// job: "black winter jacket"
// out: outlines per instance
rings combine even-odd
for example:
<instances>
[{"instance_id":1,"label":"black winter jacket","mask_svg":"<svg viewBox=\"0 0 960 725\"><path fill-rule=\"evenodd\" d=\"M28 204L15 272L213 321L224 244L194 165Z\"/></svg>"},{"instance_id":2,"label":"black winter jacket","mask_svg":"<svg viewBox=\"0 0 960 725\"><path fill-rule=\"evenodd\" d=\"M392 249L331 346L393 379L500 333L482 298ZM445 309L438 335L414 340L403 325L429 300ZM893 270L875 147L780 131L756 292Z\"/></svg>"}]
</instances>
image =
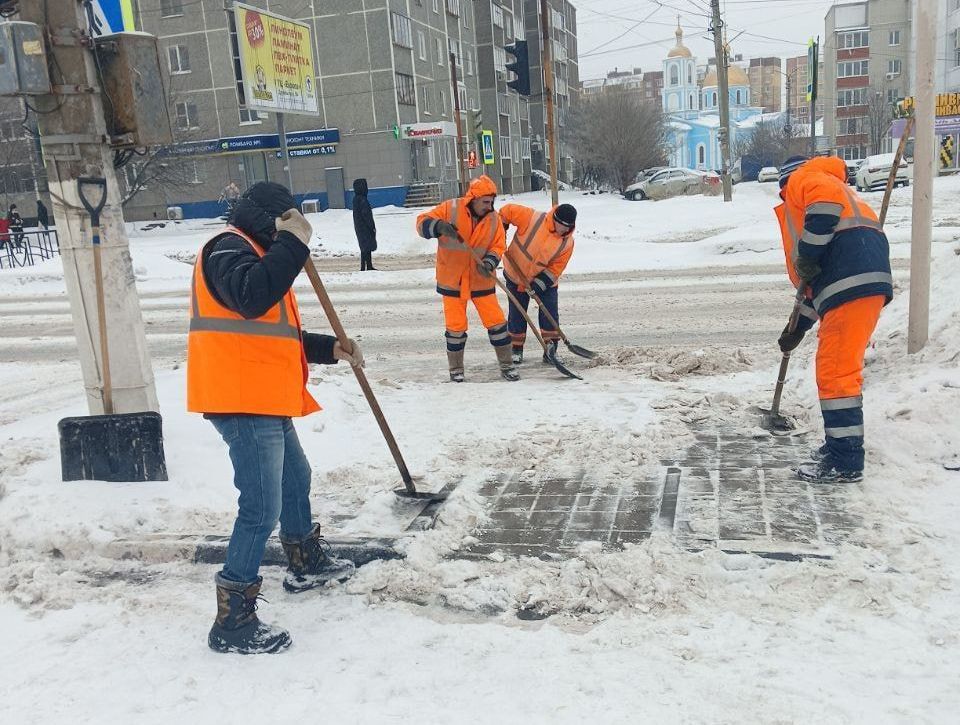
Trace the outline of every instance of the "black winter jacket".
<instances>
[{"instance_id":1,"label":"black winter jacket","mask_svg":"<svg viewBox=\"0 0 960 725\"><path fill-rule=\"evenodd\" d=\"M236 234L224 233L204 247L203 272L212 295L224 306L248 319L260 317L283 299L302 269L309 254L308 248L291 233L282 230L272 239L275 229L272 219L247 200L242 200L231 215L231 224L249 234L266 252L261 258L246 241ZM333 349L337 338L328 335L303 332L302 337L307 361L316 364L336 364Z\"/></svg>"},{"instance_id":2,"label":"black winter jacket","mask_svg":"<svg viewBox=\"0 0 960 725\"><path fill-rule=\"evenodd\" d=\"M368 199L368 187L366 179L355 179L353 183L354 197L352 206L354 226L360 250L364 252L371 252L377 250L376 229L371 206Z\"/></svg>"}]
</instances>

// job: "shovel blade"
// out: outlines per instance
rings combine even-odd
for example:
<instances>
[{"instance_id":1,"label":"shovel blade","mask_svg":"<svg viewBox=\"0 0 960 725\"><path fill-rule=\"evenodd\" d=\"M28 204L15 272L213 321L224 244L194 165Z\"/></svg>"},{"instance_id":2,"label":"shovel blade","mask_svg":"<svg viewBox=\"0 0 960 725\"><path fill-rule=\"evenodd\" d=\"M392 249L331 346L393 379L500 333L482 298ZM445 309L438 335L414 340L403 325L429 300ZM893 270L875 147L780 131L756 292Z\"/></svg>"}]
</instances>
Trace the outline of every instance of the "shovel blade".
<instances>
[{"instance_id":1,"label":"shovel blade","mask_svg":"<svg viewBox=\"0 0 960 725\"><path fill-rule=\"evenodd\" d=\"M796 423L789 417L773 411L769 409L761 409L758 410L761 414L761 419L760 426L765 429L775 433L779 432L784 433L792 431L796 429Z\"/></svg>"},{"instance_id":2,"label":"shovel blade","mask_svg":"<svg viewBox=\"0 0 960 725\"><path fill-rule=\"evenodd\" d=\"M59 423L62 481L97 480L116 482L168 481L164 454L161 416L154 411L136 413L101 415L64 418Z\"/></svg>"},{"instance_id":3,"label":"shovel blade","mask_svg":"<svg viewBox=\"0 0 960 725\"><path fill-rule=\"evenodd\" d=\"M570 370L557 358L557 347L555 343L546 345L545 354L547 358L556 368L560 372L564 375L571 378L580 380L584 379L582 377Z\"/></svg>"},{"instance_id":4,"label":"shovel blade","mask_svg":"<svg viewBox=\"0 0 960 725\"><path fill-rule=\"evenodd\" d=\"M565 343L570 352L578 356L589 359L595 359L599 355L595 352L570 342Z\"/></svg>"}]
</instances>

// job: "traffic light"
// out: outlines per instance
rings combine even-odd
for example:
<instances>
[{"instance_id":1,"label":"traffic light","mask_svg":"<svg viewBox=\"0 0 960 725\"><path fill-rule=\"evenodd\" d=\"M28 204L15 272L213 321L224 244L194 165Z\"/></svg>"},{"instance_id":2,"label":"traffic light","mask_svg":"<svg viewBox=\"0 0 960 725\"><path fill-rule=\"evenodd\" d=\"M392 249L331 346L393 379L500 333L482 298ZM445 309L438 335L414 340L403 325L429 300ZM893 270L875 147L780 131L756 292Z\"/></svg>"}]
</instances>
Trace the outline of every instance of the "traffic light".
<instances>
[{"instance_id":1,"label":"traffic light","mask_svg":"<svg viewBox=\"0 0 960 725\"><path fill-rule=\"evenodd\" d=\"M527 42L524 40L517 40L514 44L505 46L505 52L515 58L513 62L506 63L505 67L509 71L513 72L515 76L514 80L508 81L507 86L517 91L520 96L529 96L531 92L530 87L530 74Z\"/></svg>"}]
</instances>

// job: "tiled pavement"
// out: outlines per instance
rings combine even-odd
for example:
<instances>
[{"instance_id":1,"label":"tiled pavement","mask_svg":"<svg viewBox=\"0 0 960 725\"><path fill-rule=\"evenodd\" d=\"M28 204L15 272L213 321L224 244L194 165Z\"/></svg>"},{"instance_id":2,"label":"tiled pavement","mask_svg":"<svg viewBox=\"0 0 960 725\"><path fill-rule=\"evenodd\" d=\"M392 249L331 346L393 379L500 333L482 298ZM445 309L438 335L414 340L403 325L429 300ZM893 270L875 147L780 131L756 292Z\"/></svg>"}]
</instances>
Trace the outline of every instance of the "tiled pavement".
<instances>
[{"instance_id":1,"label":"tiled pavement","mask_svg":"<svg viewBox=\"0 0 960 725\"><path fill-rule=\"evenodd\" d=\"M564 557L585 541L598 541L612 548L645 540L654 530L670 531L681 545L694 549L716 547L731 551L750 551L780 557L829 556L833 546L859 524L844 508L845 488L837 486L813 486L797 480L791 468L808 453L813 444L802 436L749 439L721 430L696 429L697 442L674 460L663 460L658 475L645 477L639 469L635 478L612 481L597 480L587 467L568 477L551 477L532 470L506 475L487 483L480 492L490 499L489 518L476 533L478 541L468 552L480 556L499 551L506 555Z\"/></svg>"}]
</instances>

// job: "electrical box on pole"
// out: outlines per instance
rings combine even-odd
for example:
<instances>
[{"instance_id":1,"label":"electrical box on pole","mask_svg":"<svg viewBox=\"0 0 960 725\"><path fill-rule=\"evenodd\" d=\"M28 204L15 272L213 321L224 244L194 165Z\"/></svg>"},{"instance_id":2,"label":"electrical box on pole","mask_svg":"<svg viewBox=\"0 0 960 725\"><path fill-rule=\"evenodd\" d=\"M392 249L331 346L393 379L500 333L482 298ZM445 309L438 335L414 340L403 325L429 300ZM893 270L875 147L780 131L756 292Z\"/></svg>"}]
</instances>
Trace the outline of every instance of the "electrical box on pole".
<instances>
[{"instance_id":1,"label":"electrical box on pole","mask_svg":"<svg viewBox=\"0 0 960 725\"><path fill-rule=\"evenodd\" d=\"M2 22L0 26L0 96L27 95L42 95L49 94L51 89L46 56L41 29L37 24L26 22Z\"/></svg>"},{"instance_id":2,"label":"electrical box on pole","mask_svg":"<svg viewBox=\"0 0 960 725\"><path fill-rule=\"evenodd\" d=\"M511 62L506 63L505 69L515 74L515 78L507 82L507 86L517 91L520 96L529 96L531 92L529 62L527 40L517 40L514 44L505 46L504 50L515 59Z\"/></svg>"}]
</instances>

